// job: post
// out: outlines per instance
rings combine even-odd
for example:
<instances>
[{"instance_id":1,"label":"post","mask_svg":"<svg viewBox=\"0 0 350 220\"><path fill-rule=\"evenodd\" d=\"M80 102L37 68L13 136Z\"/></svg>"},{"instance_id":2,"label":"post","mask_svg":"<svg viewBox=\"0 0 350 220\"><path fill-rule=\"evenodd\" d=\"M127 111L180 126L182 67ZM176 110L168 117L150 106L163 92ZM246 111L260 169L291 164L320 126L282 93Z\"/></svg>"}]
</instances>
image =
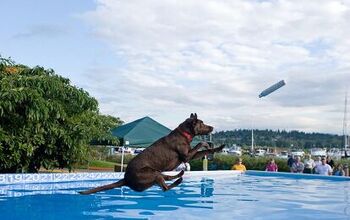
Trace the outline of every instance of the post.
<instances>
[{"instance_id":1,"label":"post","mask_svg":"<svg viewBox=\"0 0 350 220\"><path fill-rule=\"evenodd\" d=\"M345 176L349 176L349 169L348 164L345 164L344 167Z\"/></svg>"},{"instance_id":2,"label":"post","mask_svg":"<svg viewBox=\"0 0 350 220\"><path fill-rule=\"evenodd\" d=\"M207 171L208 169L208 162L207 155L205 155L203 161L203 171Z\"/></svg>"},{"instance_id":3,"label":"post","mask_svg":"<svg viewBox=\"0 0 350 220\"><path fill-rule=\"evenodd\" d=\"M121 165L121 171L119 172L123 172L123 168L124 156L124 146L122 146L122 152Z\"/></svg>"}]
</instances>

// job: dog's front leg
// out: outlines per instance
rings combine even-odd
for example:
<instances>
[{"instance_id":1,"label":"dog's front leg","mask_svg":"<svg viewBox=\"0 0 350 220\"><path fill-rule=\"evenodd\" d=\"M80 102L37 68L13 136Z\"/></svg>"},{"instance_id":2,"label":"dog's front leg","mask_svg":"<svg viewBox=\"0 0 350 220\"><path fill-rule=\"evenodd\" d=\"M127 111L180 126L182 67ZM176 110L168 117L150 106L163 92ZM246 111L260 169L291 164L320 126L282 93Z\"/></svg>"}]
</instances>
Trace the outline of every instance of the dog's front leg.
<instances>
[{"instance_id":1,"label":"dog's front leg","mask_svg":"<svg viewBox=\"0 0 350 220\"><path fill-rule=\"evenodd\" d=\"M197 151L190 160L193 159L203 158L205 155L212 154L216 152L221 152L222 150L225 146L225 144L224 144L219 147L211 149L200 151L199 152Z\"/></svg>"},{"instance_id":2,"label":"dog's front leg","mask_svg":"<svg viewBox=\"0 0 350 220\"><path fill-rule=\"evenodd\" d=\"M191 149L185 157L185 162L187 162L191 160L192 158L193 160L194 155L196 155L197 154L199 149L203 147L205 147L207 149L209 148L209 144L206 142L200 142L200 143L195 146L195 147Z\"/></svg>"}]
</instances>

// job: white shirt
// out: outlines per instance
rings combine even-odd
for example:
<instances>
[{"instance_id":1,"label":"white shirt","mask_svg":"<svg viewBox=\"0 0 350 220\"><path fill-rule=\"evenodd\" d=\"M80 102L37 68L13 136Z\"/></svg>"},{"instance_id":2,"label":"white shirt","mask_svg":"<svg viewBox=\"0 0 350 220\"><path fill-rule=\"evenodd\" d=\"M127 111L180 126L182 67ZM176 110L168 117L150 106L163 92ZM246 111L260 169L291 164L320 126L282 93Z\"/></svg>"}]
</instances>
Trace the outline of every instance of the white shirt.
<instances>
[{"instance_id":1,"label":"white shirt","mask_svg":"<svg viewBox=\"0 0 350 220\"><path fill-rule=\"evenodd\" d=\"M322 162L320 161L316 161L314 162L315 164L316 169L318 167L316 166L322 165Z\"/></svg>"},{"instance_id":2,"label":"white shirt","mask_svg":"<svg viewBox=\"0 0 350 220\"><path fill-rule=\"evenodd\" d=\"M331 169L330 165L326 164L325 165L321 164L322 165L318 165L316 168L316 172L321 175L329 175L329 173L332 173L332 167Z\"/></svg>"},{"instance_id":3,"label":"white shirt","mask_svg":"<svg viewBox=\"0 0 350 220\"><path fill-rule=\"evenodd\" d=\"M305 159L304 162L305 168L312 169L316 166L316 165L313 159Z\"/></svg>"}]
</instances>

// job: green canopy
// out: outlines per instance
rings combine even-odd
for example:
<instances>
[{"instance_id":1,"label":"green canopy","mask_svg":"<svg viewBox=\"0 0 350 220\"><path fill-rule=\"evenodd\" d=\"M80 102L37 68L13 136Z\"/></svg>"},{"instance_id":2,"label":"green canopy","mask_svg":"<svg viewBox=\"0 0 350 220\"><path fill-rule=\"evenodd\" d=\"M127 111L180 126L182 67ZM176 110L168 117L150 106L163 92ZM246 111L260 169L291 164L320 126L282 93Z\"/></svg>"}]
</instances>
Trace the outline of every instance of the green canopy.
<instances>
[{"instance_id":1,"label":"green canopy","mask_svg":"<svg viewBox=\"0 0 350 220\"><path fill-rule=\"evenodd\" d=\"M120 143L125 146L134 147L147 147L160 138L169 134L171 130L149 117L145 117L134 121L118 127L112 130L112 134L120 139Z\"/></svg>"}]
</instances>

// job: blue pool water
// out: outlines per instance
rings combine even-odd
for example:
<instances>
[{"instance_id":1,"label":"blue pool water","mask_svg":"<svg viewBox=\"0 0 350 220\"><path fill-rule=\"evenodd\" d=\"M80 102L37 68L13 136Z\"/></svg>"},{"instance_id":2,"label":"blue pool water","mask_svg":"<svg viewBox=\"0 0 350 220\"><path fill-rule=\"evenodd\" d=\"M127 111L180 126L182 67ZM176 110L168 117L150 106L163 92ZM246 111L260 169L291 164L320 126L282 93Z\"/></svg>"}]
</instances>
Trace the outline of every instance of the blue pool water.
<instances>
[{"instance_id":1,"label":"blue pool water","mask_svg":"<svg viewBox=\"0 0 350 220\"><path fill-rule=\"evenodd\" d=\"M223 175L210 175L209 177L185 175L184 182L177 187L165 193L161 191L159 187L155 186L141 193L133 191L126 187L103 192L88 196L78 195L77 191L109 183L115 180L63 182L59 183L44 183L0 185L0 219L73 219L77 220L82 219L224 219L341 219L350 219L350 195L349 191L350 183L343 178L329 178L322 179L290 174L268 175L263 172L247 172L247 174L239 175L229 172Z\"/></svg>"}]
</instances>

